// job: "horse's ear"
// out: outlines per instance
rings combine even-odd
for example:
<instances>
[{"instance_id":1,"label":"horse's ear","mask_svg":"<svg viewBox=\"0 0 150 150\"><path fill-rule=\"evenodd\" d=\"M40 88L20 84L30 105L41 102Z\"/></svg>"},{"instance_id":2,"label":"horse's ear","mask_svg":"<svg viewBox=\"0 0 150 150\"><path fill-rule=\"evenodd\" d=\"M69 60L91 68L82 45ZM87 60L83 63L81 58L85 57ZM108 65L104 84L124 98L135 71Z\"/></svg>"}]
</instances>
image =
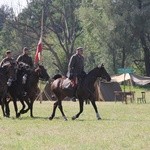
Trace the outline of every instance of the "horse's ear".
<instances>
[{"instance_id":1,"label":"horse's ear","mask_svg":"<svg viewBox=\"0 0 150 150\"><path fill-rule=\"evenodd\" d=\"M98 68L104 67L104 66L103 62L101 65L98 65Z\"/></svg>"}]
</instances>

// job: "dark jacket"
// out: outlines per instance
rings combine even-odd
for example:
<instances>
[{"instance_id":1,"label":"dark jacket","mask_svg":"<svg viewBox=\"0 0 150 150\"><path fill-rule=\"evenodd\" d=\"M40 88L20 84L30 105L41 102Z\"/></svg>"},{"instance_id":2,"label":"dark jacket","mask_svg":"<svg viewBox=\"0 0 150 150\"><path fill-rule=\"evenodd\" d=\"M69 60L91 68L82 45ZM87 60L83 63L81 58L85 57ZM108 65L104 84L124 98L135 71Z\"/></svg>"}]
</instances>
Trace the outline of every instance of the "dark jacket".
<instances>
[{"instance_id":1,"label":"dark jacket","mask_svg":"<svg viewBox=\"0 0 150 150\"><path fill-rule=\"evenodd\" d=\"M68 78L71 74L71 76L79 76L84 70L84 57L83 56L78 54L76 54L72 55L72 57L70 59L68 67Z\"/></svg>"},{"instance_id":2,"label":"dark jacket","mask_svg":"<svg viewBox=\"0 0 150 150\"><path fill-rule=\"evenodd\" d=\"M16 63L15 62L14 58L10 57L12 58L5 57L0 63L1 68L2 67L4 63L8 62L12 63Z\"/></svg>"},{"instance_id":3,"label":"dark jacket","mask_svg":"<svg viewBox=\"0 0 150 150\"><path fill-rule=\"evenodd\" d=\"M26 54L23 54L19 56L18 57L16 61L19 62L23 62L27 64L31 67L33 67L33 62L31 57Z\"/></svg>"}]
</instances>

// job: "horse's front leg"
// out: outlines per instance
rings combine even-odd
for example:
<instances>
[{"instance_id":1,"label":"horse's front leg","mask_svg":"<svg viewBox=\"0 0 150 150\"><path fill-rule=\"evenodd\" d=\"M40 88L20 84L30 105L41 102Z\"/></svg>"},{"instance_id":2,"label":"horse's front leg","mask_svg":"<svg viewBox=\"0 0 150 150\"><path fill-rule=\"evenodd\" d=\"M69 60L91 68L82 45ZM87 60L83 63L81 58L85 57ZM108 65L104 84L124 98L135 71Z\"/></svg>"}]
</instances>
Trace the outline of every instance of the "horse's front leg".
<instances>
[{"instance_id":1,"label":"horse's front leg","mask_svg":"<svg viewBox=\"0 0 150 150\"><path fill-rule=\"evenodd\" d=\"M20 117L20 113L18 113L17 100L17 98L13 98L13 102L16 115L16 118L19 118Z\"/></svg>"},{"instance_id":2,"label":"horse's front leg","mask_svg":"<svg viewBox=\"0 0 150 150\"><path fill-rule=\"evenodd\" d=\"M84 103L83 99L79 99L79 103L80 109L79 113L72 117L72 120L74 120L80 116L80 115L83 111L83 107Z\"/></svg>"},{"instance_id":3,"label":"horse's front leg","mask_svg":"<svg viewBox=\"0 0 150 150\"><path fill-rule=\"evenodd\" d=\"M22 107L19 113L22 114L26 113L24 112L25 106L25 104L23 100L20 100L20 101L22 105Z\"/></svg>"},{"instance_id":4,"label":"horse's front leg","mask_svg":"<svg viewBox=\"0 0 150 150\"><path fill-rule=\"evenodd\" d=\"M29 101L28 97L24 98L21 100L21 102L23 106L20 112L21 112L21 114L27 113L30 109L31 105ZM25 101L28 107L27 108L26 110L25 107L26 106L24 102Z\"/></svg>"},{"instance_id":5,"label":"horse's front leg","mask_svg":"<svg viewBox=\"0 0 150 150\"><path fill-rule=\"evenodd\" d=\"M99 121L101 118L97 109L97 107L95 102L96 101L92 99L91 101L92 105L93 106L96 113L96 116Z\"/></svg>"},{"instance_id":6,"label":"horse's front leg","mask_svg":"<svg viewBox=\"0 0 150 150\"><path fill-rule=\"evenodd\" d=\"M54 118L57 106L58 106L58 100L54 103L53 110L53 111L50 117L49 116L49 120L52 120Z\"/></svg>"},{"instance_id":7,"label":"horse's front leg","mask_svg":"<svg viewBox=\"0 0 150 150\"><path fill-rule=\"evenodd\" d=\"M61 112L63 117L65 121L67 121L67 117L65 115L63 111L62 102L63 101L59 101L58 106L59 110L60 108L60 112Z\"/></svg>"},{"instance_id":8,"label":"horse's front leg","mask_svg":"<svg viewBox=\"0 0 150 150\"><path fill-rule=\"evenodd\" d=\"M10 100L8 102L6 98L5 111L6 114L5 115L6 117L10 117L10 110L9 106Z\"/></svg>"}]
</instances>

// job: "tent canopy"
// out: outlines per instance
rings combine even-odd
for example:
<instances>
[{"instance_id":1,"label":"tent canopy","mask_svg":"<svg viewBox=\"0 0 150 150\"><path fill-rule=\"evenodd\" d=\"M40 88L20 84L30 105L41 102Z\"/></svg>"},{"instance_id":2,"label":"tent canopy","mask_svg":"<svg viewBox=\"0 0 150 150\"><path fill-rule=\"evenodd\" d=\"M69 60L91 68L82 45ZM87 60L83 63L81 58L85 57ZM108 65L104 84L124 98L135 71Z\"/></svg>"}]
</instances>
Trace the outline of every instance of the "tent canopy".
<instances>
[{"instance_id":1,"label":"tent canopy","mask_svg":"<svg viewBox=\"0 0 150 150\"><path fill-rule=\"evenodd\" d=\"M120 83L124 81L130 80L134 82L139 85L145 85L149 83L150 83L150 77L135 75L136 74L123 73L125 74L111 76L111 80L112 82L116 82Z\"/></svg>"}]
</instances>

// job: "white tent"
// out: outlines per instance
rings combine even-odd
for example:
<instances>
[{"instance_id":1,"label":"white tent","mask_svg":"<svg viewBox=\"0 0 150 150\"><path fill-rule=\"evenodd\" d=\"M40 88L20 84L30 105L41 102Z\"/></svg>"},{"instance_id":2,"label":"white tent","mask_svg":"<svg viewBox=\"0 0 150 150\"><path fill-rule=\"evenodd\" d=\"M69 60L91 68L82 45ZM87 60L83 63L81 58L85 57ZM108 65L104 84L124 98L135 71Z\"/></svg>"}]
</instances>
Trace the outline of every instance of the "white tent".
<instances>
[{"instance_id":1,"label":"white tent","mask_svg":"<svg viewBox=\"0 0 150 150\"><path fill-rule=\"evenodd\" d=\"M135 84L140 85L145 85L149 83L150 83L150 77L136 75L134 74L125 73L125 74L118 75L112 76L111 75L111 80L112 82L116 82L120 83L124 81L130 80L134 82Z\"/></svg>"},{"instance_id":2,"label":"white tent","mask_svg":"<svg viewBox=\"0 0 150 150\"><path fill-rule=\"evenodd\" d=\"M116 82L120 83L124 81L130 80L131 78L129 73L123 73L125 74L111 76L111 80L112 82Z\"/></svg>"}]
</instances>

